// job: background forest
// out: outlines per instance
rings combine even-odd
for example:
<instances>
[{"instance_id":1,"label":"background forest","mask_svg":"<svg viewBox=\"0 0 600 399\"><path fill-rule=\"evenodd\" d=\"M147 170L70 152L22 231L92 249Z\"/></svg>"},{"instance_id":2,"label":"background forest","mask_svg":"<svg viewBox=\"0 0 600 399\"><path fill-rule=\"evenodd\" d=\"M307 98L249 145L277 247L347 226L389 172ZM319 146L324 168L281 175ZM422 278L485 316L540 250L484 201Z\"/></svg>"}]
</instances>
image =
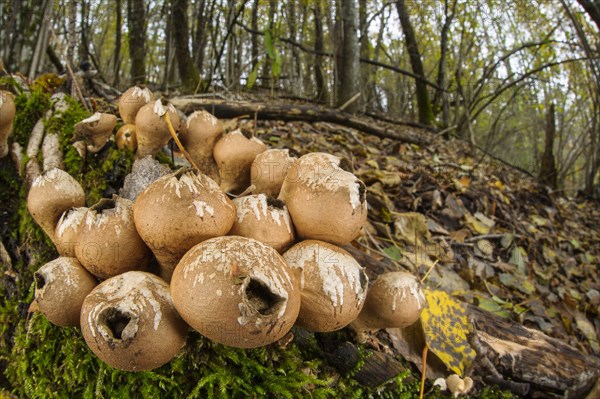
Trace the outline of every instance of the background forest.
<instances>
[{"instance_id":1,"label":"background forest","mask_svg":"<svg viewBox=\"0 0 600 399\"><path fill-rule=\"evenodd\" d=\"M140 81L168 93L236 93L251 89L268 89L268 93L315 100L331 106L339 106L354 98L345 110L404 120L416 120L467 140L484 151L541 178L550 185L569 191L581 189L592 195L600 166L600 67L598 55L600 19L600 3L594 0L522 0L504 1L425 0L419 1L339 0L335 2L308 0L285 2L261 0L114 0L106 1L30 0L0 2L0 56L6 69L32 78L49 71L63 73L67 63L77 68L94 68L104 82L121 89Z\"/></svg>"}]
</instances>

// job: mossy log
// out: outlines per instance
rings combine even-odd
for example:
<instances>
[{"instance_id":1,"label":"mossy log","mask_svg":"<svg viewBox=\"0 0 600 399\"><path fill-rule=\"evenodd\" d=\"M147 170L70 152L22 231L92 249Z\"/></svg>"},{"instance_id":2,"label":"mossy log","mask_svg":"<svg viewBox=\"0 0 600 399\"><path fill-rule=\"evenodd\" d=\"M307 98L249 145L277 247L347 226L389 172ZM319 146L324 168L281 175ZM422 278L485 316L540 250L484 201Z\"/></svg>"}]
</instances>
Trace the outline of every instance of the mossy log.
<instances>
[{"instance_id":1,"label":"mossy log","mask_svg":"<svg viewBox=\"0 0 600 399\"><path fill-rule=\"evenodd\" d=\"M413 144L423 145L427 143L428 138L414 129L392 129L380 126L342 111L313 105L297 105L278 103L244 102L237 102L189 97L177 97L169 100L175 107L187 114L200 109L206 110L218 118L233 118L248 115L251 119L256 115L257 119L268 120L322 122L328 122L351 128L382 138L387 138ZM404 127L421 128L424 126L414 123L406 122Z\"/></svg>"}]
</instances>

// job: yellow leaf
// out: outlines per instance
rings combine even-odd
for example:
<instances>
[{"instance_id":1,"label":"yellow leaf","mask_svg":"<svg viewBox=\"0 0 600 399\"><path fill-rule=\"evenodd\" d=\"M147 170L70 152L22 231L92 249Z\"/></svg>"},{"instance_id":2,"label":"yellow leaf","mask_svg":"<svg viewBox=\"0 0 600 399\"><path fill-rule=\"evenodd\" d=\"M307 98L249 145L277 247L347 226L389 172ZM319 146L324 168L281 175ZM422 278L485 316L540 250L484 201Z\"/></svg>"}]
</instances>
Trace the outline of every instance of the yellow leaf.
<instances>
[{"instance_id":1,"label":"yellow leaf","mask_svg":"<svg viewBox=\"0 0 600 399\"><path fill-rule=\"evenodd\" d=\"M435 291L425 289L427 304L421 316L421 322L428 348L451 370L462 377L477 355L467 340L470 326L468 322L466 311L466 305L454 299L442 291Z\"/></svg>"},{"instance_id":2,"label":"yellow leaf","mask_svg":"<svg viewBox=\"0 0 600 399\"><path fill-rule=\"evenodd\" d=\"M480 221L474 217L470 215L466 214L465 217L466 222L469 227L473 230L480 234L489 234L490 230L490 226L488 226Z\"/></svg>"}]
</instances>

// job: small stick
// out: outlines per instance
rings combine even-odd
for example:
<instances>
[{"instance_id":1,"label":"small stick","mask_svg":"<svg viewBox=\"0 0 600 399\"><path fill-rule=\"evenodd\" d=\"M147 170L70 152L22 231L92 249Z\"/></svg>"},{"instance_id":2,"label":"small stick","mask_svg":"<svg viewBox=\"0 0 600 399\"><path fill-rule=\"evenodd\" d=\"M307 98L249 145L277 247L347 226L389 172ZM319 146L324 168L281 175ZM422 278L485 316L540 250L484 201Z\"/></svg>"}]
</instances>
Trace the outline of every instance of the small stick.
<instances>
[{"instance_id":1,"label":"small stick","mask_svg":"<svg viewBox=\"0 0 600 399\"><path fill-rule=\"evenodd\" d=\"M169 112L165 112L164 116L162 117L164 118L166 122L171 135L173 138L178 147L183 154L187 160L192 166L194 169L199 170L197 166L191 158L188 152L187 152L178 138L173 127L169 114Z\"/></svg>"},{"instance_id":2,"label":"small stick","mask_svg":"<svg viewBox=\"0 0 600 399\"><path fill-rule=\"evenodd\" d=\"M426 362L428 350L428 347L426 343L425 345L422 354L422 375L421 380L420 395L420 399L423 399L424 395L425 382L426 376Z\"/></svg>"},{"instance_id":3,"label":"small stick","mask_svg":"<svg viewBox=\"0 0 600 399\"><path fill-rule=\"evenodd\" d=\"M342 105L339 107L338 108L339 111L344 111L347 107L353 103L361 96L361 92L359 92L356 94L347 101Z\"/></svg>"}]
</instances>

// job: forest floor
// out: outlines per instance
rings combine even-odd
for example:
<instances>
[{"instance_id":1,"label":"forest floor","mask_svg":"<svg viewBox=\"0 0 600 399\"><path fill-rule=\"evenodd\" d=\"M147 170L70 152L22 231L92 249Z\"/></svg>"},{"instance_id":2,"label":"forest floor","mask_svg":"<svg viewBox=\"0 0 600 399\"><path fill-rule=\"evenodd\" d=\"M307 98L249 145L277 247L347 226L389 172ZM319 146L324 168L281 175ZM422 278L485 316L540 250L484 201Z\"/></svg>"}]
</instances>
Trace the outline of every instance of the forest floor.
<instances>
[{"instance_id":1,"label":"forest floor","mask_svg":"<svg viewBox=\"0 0 600 399\"><path fill-rule=\"evenodd\" d=\"M363 233L352 245L389 269L407 270L418 276L431 289L444 291L456 299L544 333L569 344L584 355L600 356L600 274L600 204L583 198L570 198L541 186L529 176L478 153L472 154L468 145L456 139L445 140L425 130L368 119L369 123L426 137L428 144L419 146L380 138L331 123L248 120L223 121L230 127L244 125L272 148L288 148L294 156L319 150L348 158L368 189L369 219ZM295 331L294 341L246 352L215 345L196 334L190 334L186 351L170 364L152 372L124 373L102 364L90 354L78 330L53 327L41 315L27 313L33 290L32 272L57 255L25 210L26 187L9 157L0 161L0 236L9 255L2 257L0 369L0 387L21 397L137 397L141 394L157 397L257 397L279 391L283 397L418 397L418 358L401 358L402 347L395 347L394 331L382 331L367 344L356 344L353 333L347 329L331 335ZM131 154L122 154L112 143L85 164L78 163L79 175L89 199L117 192L131 167ZM367 379L355 378L364 364L363 354L376 352L383 345L405 371L391 381L372 387ZM357 348L362 360L343 368L335 358L338 349L348 341ZM509 397L478 384L473 397ZM438 397L439 391L427 384L428 397ZM117 110L102 101L96 103L101 110ZM70 117L80 116L86 112L78 108ZM28 136L18 135L26 146ZM378 271L369 270L372 279Z\"/></svg>"}]
</instances>

